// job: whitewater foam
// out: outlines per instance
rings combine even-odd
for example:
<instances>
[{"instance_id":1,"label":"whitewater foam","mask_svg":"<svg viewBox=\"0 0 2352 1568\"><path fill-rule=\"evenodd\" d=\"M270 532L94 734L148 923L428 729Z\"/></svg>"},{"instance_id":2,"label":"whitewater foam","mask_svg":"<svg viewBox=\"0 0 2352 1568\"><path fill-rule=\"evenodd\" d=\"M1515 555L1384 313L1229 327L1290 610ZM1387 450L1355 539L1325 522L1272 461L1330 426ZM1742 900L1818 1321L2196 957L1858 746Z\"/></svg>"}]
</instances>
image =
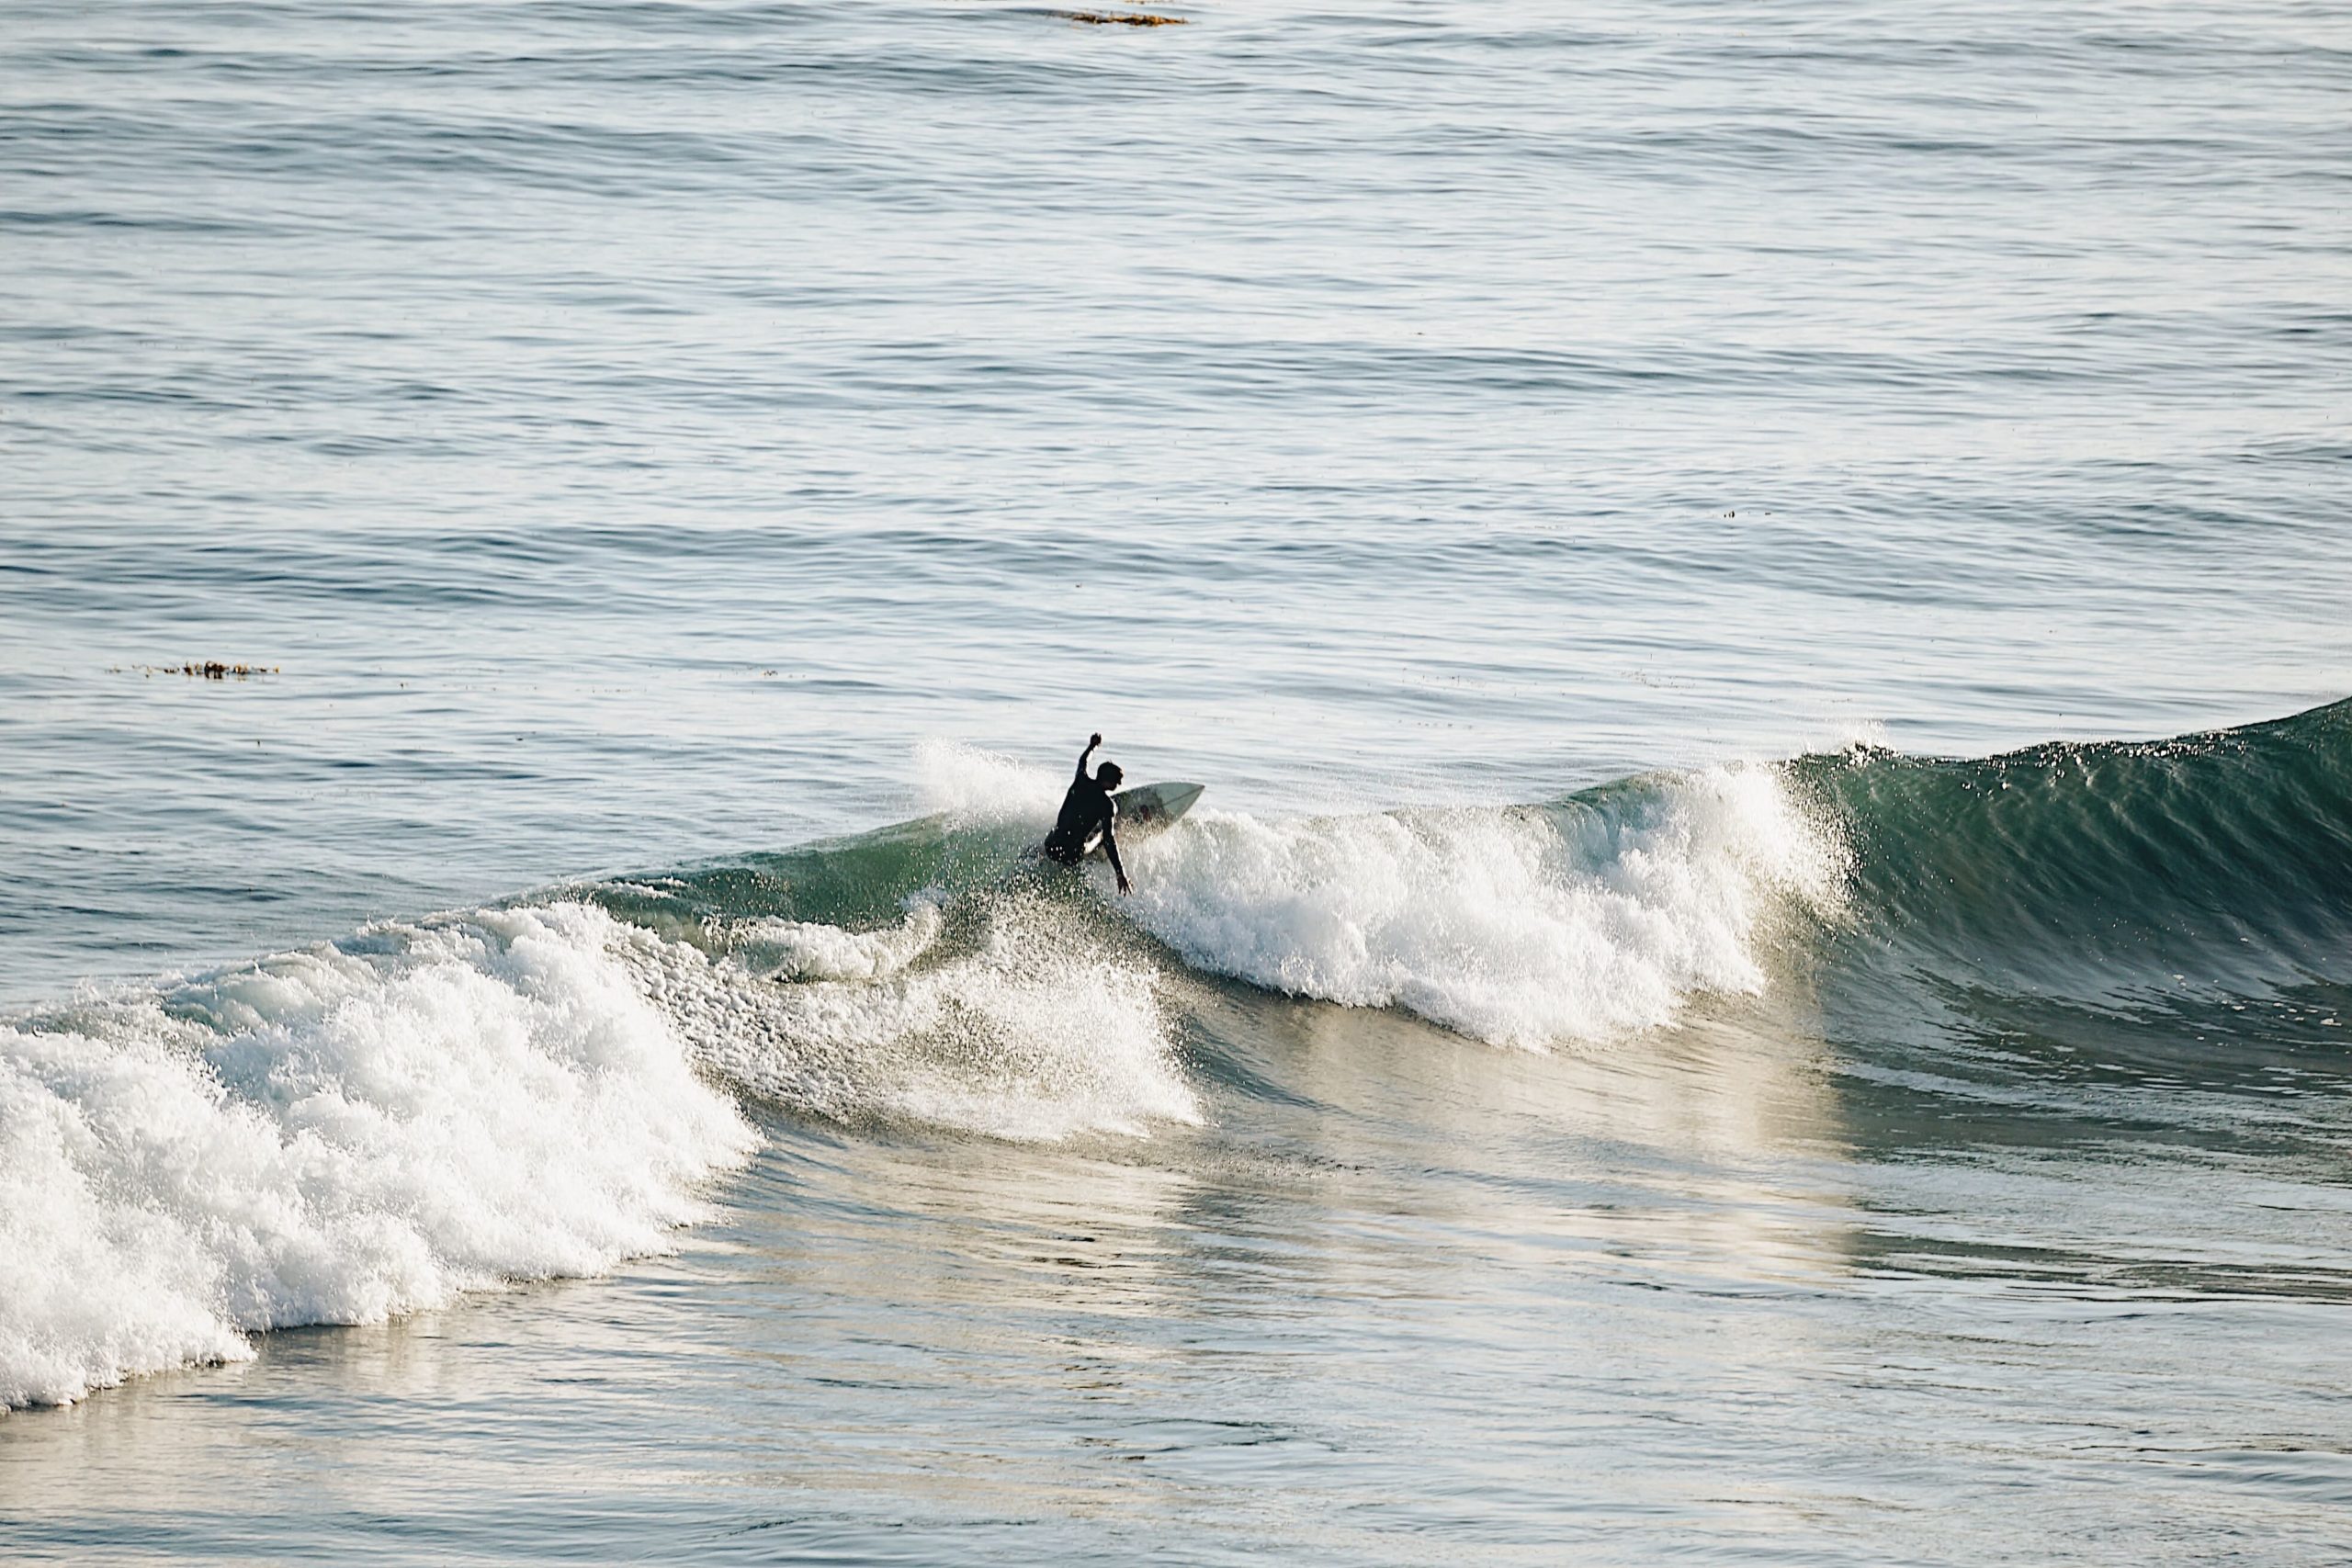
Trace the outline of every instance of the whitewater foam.
<instances>
[{"instance_id":1,"label":"whitewater foam","mask_svg":"<svg viewBox=\"0 0 2352 1568\"><path fill-rule=\"evenodd\" d=\"M703 1213L700 1184L749 1152L754 1135L729 1100L698 1079L674 1027L639 994L616 953L631 940L602 911L563 905L376 929L356 942L281 956L222 976L0 1028L0 1405L64 1403L137 1372L250 1356L247 1332L299 1324L375 1322L509 1280L586 1274L667 1245L667 1231Z\"/></svg>"},{"instance_id":2,"label":"whitewater foam","mask_svg":"<svg viewBox=\"0 0 2352 1568\"><path fill-rule=\"evenodd\" d=\"M1064 770L1041 768L962 743L929 738L916 745L913 771L921 796L929 809L971 819L1050 822L1070 777Z\"/></svg>"},{"instance_id":3,"label":"whitewater foam","mask_svg":"<svg viewBox=\"0 0 2352 1568\"><path fill-rule=\"evenodd\" d=\"M899 925L861 933L821 922L771 919L744 922L725 934L728 949L744 967L762 977L797 980L876 980L897 974L920 958L937 941L943 926L938 904L932 899L918 899Z\"/></svg>"},{"instance_id":4,"label":"whitewater foam","mask_svg":"<svg viewBox=\"0 0 2352 1568\"><path fill-rule=\"evenodd\" d=\"M1601 1039L1670 1022L1698 993L1756 993L1767 982L1760 952L1778 913L1797 907L1820 916L1838 904L1847 860L1837 833L1799 808L1775 768L1726 767L1644 780L1545 808L1430 809L1272 823L1244 815L1196 810L1181 829L1136 846L1136 919L1195 966L1289 993L1354 1006L1398 1006L1487 1042L1531 1047Z\"/></svg>"},{"instance_id":5,"label":"whitewater foam","mask_svg":"<svg viewBox=\"0 0 2352 1568\"><path fill-rule=\"evenodd\" d=\"M803 922L747 922L741 949L713 959L689 947L646 937L632 948L640 985L694 1041L698 1061L747 1093L798 1111L846 1122L872 1119L910 1121L1011 1139L1050 1142L1085 1132L1145 1134L1154 1122L1196 1122L1200 1114L1177 1063L1159 977L1149 964L1107 952L1073 925L1077 912L1018 892L976 897L964 919L973 928L953 952L940 952L938 909L919 902L902 925L864 934ZM764 970L781 923L798 954L823 956L800 983L778 984Z\"/></svg>"},{"instance_id":6,"label":"whitewater foam","mask_svg":"<svg viewBox=\"0 0 2352 1568\"><path fill-rule=\"evenodd\" d=\"M394 926L191 982L93 999L71 1011L0 1025L0 1407L63 1403L140 1372L250 1357L249 1333L299 1324L377 1322L511 1280L587 1274L667 1246L670 1229L704 1214L703 1182L749 1154L755 1134L717 1079L774 1103L845 1122L879 1117L1034 1141L1196 1120L1151 965L1100 952L1065 929L1071 909L1008 894L990 901L956 952L944 953L937 900L914 898L900 923L864 932L815 921L744 920L711 953L577 903L495 910Z\"/></svg>"}]
</instances>

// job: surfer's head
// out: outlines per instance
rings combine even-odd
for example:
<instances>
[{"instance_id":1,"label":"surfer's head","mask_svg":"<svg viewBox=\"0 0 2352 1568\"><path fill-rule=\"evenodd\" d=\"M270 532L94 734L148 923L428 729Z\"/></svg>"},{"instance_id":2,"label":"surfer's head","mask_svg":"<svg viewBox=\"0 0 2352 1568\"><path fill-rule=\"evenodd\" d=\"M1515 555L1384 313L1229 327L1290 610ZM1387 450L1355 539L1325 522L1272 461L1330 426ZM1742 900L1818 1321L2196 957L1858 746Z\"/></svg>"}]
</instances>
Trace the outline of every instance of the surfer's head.
<instances>
[{"instance_id":1,"label":"surfer's head","mask_svg":"<svg viewBox=\"0 0 2352 1568\"><path fill-rule=\"evenodd\" d=\"M1095 776L1098 783L1105 789L1116 789L1124 776L1122 771L1115 763L1105 761L1099 766Z\"/></svg>"}]
</instances>

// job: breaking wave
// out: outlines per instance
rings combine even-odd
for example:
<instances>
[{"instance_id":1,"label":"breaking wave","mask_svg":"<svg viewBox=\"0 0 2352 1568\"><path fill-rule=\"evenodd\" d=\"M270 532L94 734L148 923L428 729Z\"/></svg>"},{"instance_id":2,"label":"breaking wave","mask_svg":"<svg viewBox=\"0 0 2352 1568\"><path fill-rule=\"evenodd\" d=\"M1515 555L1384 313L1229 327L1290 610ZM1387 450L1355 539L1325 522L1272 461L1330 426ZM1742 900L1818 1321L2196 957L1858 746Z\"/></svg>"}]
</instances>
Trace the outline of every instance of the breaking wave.
<instances>
[{"instance_id":1,"label":"breaking wave","mask_svg":"<svg viewBox=\"0 0 2352 1568\"><path fill-rule=\"evenodd\" d=\"M496 908L381 928L243 967L0 1021L0 1405L61 1403L141 1371L250 1354L247 1335L284 1325L375 1321L513 1280L591 1273L654 1249L707 1212L710 1182L754 1148L753 1111L1020 1140L1143 1136L1204 1119L1185 1021L1203 986L1396 1010L1501 1047L1630 1049L1706 998L1756 996L1794 973L1863 980L1883 1020L1927 1015L1935 998L1962 991L2105 1008L2192 983L2229 997L2303 986L2314 1039L2335 1037L2338 991L2352 967L2352 703L2266 725L2164 742L2052 746L1968 762L1872 750L1639 777L1540 804L1271 819L1204 806L1170 832L1129 846L1137 893L1117 897L1101 867L1066 874L1028 858L1058 792L1058 776L963 751L927 754L940 813L852 839L555 891Z\"/></svg>"},{"instance_id":2,"label":"breaking wave","mask_svg":"<svg viewBox=\"0 0 2352 1568\"><path fill-rule=\"evenodd\" d=\"M590 1273L664 1246L666 1231L704 1213L703 1184L750 1152L753 1133L731 1102L695 1076L677 1032L613 957L616 924L600 911L569 905L390 928L210 977L0 1026L0 1254L9 1261L0 1304L0 1405L60 1403L136 1372L249 1356L246 1333L297 1324L375 1322L503 1281Z\"/></svg>"}]
</instances>

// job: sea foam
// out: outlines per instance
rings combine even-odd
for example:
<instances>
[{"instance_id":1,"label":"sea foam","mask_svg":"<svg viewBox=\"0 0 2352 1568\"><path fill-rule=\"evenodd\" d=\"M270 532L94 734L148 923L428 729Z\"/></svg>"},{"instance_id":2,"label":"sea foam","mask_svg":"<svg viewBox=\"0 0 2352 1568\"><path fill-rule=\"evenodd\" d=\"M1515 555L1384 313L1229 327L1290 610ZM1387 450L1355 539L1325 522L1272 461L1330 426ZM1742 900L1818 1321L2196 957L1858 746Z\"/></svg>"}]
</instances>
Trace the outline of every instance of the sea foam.
<instances>
[{"instance_id":1,"label":"sea foam","mask_svg":"<svg viewBox=\"0 0 2352 1568\"><path fill-rule=\"evenodd\" d=\"M350 943L286 955L221 976L0 1026L0 1405L64 1403L133 1373L251 1355L245 1334L290 1324L374 1322L507 1280L586 1274L665 1246L669 1228L702 1214L701 1183L750 1151L754 1134L727 1097L698 1078L673 1024L644 998L616 953L635 940L603 912L570 905L376 929Z\"/></svg>"},{"instance_id":2,"label":"sea foam","mask_svg":"<svg viewBox=\"0 0 2352 1568\"><path fill-rule=\"evenodd\" d=\"M896 975L921 957L937 940L943 928L939 908L933 900L917 900L899 925L869 931L855 931L821 922L770 919L743 922L728 933L728 949L744 967L763 977L791 980L876 980Z\"/></svg>"},{"instance_id":3,"label":"sea foam","mask_svg":"<svg viewBox=\"0 0 2352 1568\"><path fill-rule=\"evenodd\" d=\"M1799 808L1776 768L1726 767L1657 777L1544 808L1444 808L1280 821L1201 809L1166 836L1136 845L1135 919L1195 966L1285 992L1355 1006L1401 1006L1447 1027L1494 1043L1530 1047L1604 1039L1671 1022L1696 994L1758 992L1768 981L1760 951L1780 916L1795 909L1819 918L1837 907L1847 861L1837 833Z\"/></svg>"},{"instance_id":4,"label":"sea foam","mask_svg":"<svg viewBox=\"0 0 2352 1568\"><path fill-rule=\"evenodd\" d=\"M716 962L684 945L645 941L634 952L641 987L695 1039L697 1056L708 1070L759 1099L831 1120L910 1122L1014 1140L1052 1141L1084 1133L1146 1134L1154 1123L1197 1122L1199 1110L1178 1065L1159 976L1148 963L1102 949L1069 909L1015 890L979 895L967 919L978 931L944 952L937 908L918 900L902 924L863 934L810 922L744 921Z\"/></svg>"}]
</instances>

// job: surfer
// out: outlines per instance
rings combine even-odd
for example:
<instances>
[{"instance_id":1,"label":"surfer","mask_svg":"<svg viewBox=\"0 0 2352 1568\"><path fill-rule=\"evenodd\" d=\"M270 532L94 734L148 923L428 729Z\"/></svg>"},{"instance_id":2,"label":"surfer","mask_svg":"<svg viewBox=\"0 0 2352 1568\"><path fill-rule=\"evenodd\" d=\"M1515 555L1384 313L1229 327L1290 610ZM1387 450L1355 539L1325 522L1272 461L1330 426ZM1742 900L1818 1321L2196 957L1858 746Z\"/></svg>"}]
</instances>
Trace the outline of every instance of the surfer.
<instances>
[{"instance_id":1,"label":"surfer","mask_svg":"<svg viewBox=\"0 0 2352 1568\"><path fill-rule=\"evenodd\" d=\"M1090 778L1087 769L1088 760L1103 740L1099 732L1092 735L1078 761L1076 775L1066 795L1055 827L1046 840L1042 852L1050 859L1066 865L1076 866L1098 839L1115 874L1118 890L1124 895L1133 890L1121 863L1115 838L1116 804L1112 795L1124 776L1117 764L1104 761Z\"/></svg>"}]
</instances>

